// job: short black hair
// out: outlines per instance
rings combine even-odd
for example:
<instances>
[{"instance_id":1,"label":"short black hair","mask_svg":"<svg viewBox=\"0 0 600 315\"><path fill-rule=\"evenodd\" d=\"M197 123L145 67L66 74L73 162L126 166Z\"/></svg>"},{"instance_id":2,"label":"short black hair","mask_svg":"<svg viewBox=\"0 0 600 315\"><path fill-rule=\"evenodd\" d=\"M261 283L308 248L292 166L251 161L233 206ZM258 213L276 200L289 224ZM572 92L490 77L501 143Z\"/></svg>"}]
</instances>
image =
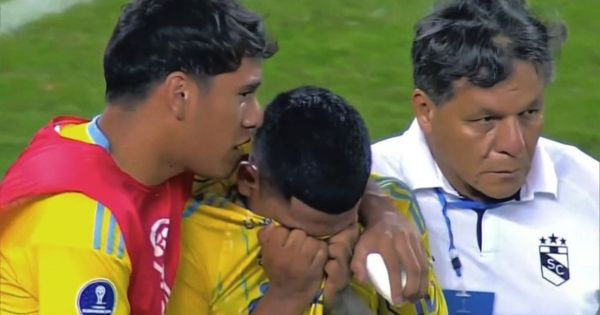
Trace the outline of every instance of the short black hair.
<instances>
[{"instance_id":1,"label":"short black hair","mask_svg":"<svg viewBox=\"0 0 600 315\"><path fill-rule=\"evenodd\" d=\"M243 57L268 58L277 52L277 44L267 38L261 18L254 13L245 9L236 0L135 0L125 6L111 37L104 54L104 73L106 84L106 99L108 103L119 101L133 101L144 99L155 83L164 79L170 72L181 71L199 80L238 69Z\"/></svg>"},{"instance_id":2,"label":"short black hair","mask_svg":"<svg viewBox=\"0 0 600 315\"><path fill-rule=\"evenodd\" d=\"M412 47L413 76L415 87L424 91L436 105L441 105L453 97L453 82L465 77L473 85L485 88L491 87L504 80L512 73L514 60L520 60L531 63L547 84L553 77L553 52L557 51L566 37L566 27L561 23L545 23L531 14L523 0L453 0L440 3L431 14L422 19L415 27L416 32Z\"/></svg>"},{"instance_id":3,"label":"short black hair","mask_svg":"<svg viewBox=\"0 0 600 315\"><path fill-rule=\"evenodd\" d=\"M360 199L364 192L371 168L371 153L369 135L365 123L357 111L341 97L323 88L308 86L303 86L278 95L265 109L263 125L257 130L252 155L259 170L259 180L288 200L293 197L320 211L332 214L338 214L350 210Z\"/></svg>"}]
</instances>

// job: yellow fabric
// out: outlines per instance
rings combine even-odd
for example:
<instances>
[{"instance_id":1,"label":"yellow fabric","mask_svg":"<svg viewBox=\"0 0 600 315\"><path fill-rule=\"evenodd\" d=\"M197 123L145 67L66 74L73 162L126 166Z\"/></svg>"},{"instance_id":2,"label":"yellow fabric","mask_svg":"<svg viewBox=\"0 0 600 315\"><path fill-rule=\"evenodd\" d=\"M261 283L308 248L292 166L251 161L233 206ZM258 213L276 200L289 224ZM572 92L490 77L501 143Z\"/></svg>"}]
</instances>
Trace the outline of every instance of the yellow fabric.
<instances>
[{"instance_id":1,"label":"yellow fabric","mask_svg":"<svg viewBox=\"0 0 600 315\"><path fill-rule=\"evenodd\" d=\"M372 175L371 179L375 181L383 192L393 200L396 208L406 219L414 223L421 236L421 241L424 246L429 264L429 279L428 298L421 300L414 305L408 304L398 308L391 306L383 298L379 297L380 306L377 314L384 315L400 314L407 315L429 314L444 315L448 314L447 306L442 289L433 271L433 259L429 247L429 237L422 214L409 188L403 183L395 178Z\"/></svg>"},{"instance_id":2,"label":"yellow fabric","mask_svg":"<svg viewBox=\"0 0 600 315\"><path fill-rule=\"evenodd\" d=\"M78 315L77 302L80 291L89 282L96 279L104 279L112 283L116 291L115 310L112 314L129 314L127 294L131 265L119 227L110 211L86 196L78 193L63 193L41 199L37 199L0 214L0 314ZM86 131L87 124L66 126L61 132L63 136L85 142L92 143Z\"/></svg>"},{"instance_id":3,"label":"yellow fabric","mask_svg":"<svg viewBox=\"0 0 600 315\"><path fill-rule=\"evenodd\" d=\"M258 302L268 287L268 279L259 263L260 248L257 234L260 228L270 221L217 194L232 189L223 189L225 184L216 188L212 187L200 192L203 197L189 201L185 211L182 231L183 239L182 255L176 281L167 310L167 315L208 314L216 315L249 314L254 304ZM400 212L421 227L422 241L427 244L428 239L418 208L411 201L411 194L396 183L381 180L381 186L394 200ZM352 283L353 292L376 314L387 315L397 314L410 315L417 315L417 306L410 304L397 308L390 307L371 288ZM430 299L421 301L418 307L428 314L447 315L445 300L432 270L430 276ZM322 296L306 314L316 315L323 314Z\"/></svg>"},{"instance_id":4,"label":"yellow fabric","mask_svg":"<svg viewBox=\"0 0 600 315\"><path fill-rule=\"evenodd\" d=\"M189 201L184 217L182 255L176 281L167 310L167 314L246 314L260 298L268 285L267 277L259 263L259 246L257 233L261 227L271 221L222 198L210 194L203 201L193 200ZM314 303L310 314L321 314L322 302Z\"/></svg>"}]
</instances>

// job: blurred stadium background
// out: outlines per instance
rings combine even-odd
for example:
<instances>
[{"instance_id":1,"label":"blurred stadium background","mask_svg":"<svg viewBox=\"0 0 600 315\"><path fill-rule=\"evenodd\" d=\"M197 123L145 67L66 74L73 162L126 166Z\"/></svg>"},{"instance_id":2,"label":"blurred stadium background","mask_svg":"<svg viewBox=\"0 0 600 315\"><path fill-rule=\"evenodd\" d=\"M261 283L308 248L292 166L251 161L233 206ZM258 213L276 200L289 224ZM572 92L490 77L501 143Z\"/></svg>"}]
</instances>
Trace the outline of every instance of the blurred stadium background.
<instances>
[{"instance_id":1,"label":"blurred stadium background","mask_svg":"<svg viewBox=\"0 0 600 315\"><path fill-rule=\"evenodd\" d=\"M244 4L265 16L270 33L279 41L280 52L265 64L264 85L259 94L263 105L278 92L302 84L322 85L342 94L355 105L366 118L373 140L396 134L406 128L412 118L409 103L412 86L409 54L413 24L431 8L432 0L245 0ZM26 145L34 132L56 115L74 115L90 117L104 107L102 65L103 50L125 0L0 0L0 176ZM556 81L549 87L546 96L545 135L575 145L596 158L600 158L600 103L600 86L600 2L596 0L536 0L530 2L537 12L546 18L564 20L569 28L569 37L558 60ZM58 3L67 4L81 2L60 13L48 14L15 30L10 29L14 23L29 18L22 15L45 6L52 8Z\"/></svg>"}]
</instances>

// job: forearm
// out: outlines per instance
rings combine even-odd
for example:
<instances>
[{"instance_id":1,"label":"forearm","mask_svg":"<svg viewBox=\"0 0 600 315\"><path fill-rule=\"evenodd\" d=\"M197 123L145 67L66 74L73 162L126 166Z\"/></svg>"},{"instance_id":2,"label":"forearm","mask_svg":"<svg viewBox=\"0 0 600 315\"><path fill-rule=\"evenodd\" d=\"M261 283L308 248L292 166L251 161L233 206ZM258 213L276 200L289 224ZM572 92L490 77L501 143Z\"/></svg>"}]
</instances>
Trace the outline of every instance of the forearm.
<instances>
[{"instance_id":1,"label":"forearm","mask_svg":"<svg viewBox=\"0 0 600 315\"><path fill-rule=\"evenodd\" d=\"M359 223L363 226L367 227L379 222L383 219L386 213L391 212L395 212L395 210L392 199L380 188L374 180L369 179L359 207Z\"/></svg>"},{"instance_id":2,"label":"forearm","mask_svg":"<svg viewBox=\"0 0 600 315\"><path fill-rule=\"evenodd\" d=\"M365 227L355 248L352 265L355 277L360 281L366 281L367 277L366 264L366 259L369 253L378 253L382 255L388 270L393 300L397 303L407 300L412 300L425 296L427 285L427 272L429 267L424 248L421 242L421 235L424 231L424 225L411 192L399 181L389 178L384 178L380 183L381 191L373 180L369 182L361 203L359 213L360 223ZM401 269L406 272L406 285L403 285ZM415 219L419 223L415 227Z\"/></svg>"}]
</instances>

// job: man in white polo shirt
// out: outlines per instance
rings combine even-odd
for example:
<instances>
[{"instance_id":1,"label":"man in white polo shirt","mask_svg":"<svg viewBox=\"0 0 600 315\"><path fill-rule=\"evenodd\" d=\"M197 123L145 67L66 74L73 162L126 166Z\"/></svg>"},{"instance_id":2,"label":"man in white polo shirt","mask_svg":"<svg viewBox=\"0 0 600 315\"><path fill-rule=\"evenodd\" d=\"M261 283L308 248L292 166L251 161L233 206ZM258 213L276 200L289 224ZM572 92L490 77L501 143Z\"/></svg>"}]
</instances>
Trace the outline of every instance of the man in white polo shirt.
<instances>
[{"instance_id":1,"label":"man in white polo shirt","mask_svg":"<svg viewBox=\"0 0 600 315\"><path fill-rule=\"evenodd\" d=\"M373 171L381 175L399 178L414 190L429 230L435 270L444 289L450 314L495 315L591 315L600 313L599 212L599 163L576 148L540 137L543 121L544 88L552 78L552 47L559 47L566 34L564 27L545 25L530 14L520 1L496 1L456 0L437 8L417 25L412 51L415 90L411 99L416 118L405 134L379 142L373 146Z\"/></svg>"}]
</instances>

